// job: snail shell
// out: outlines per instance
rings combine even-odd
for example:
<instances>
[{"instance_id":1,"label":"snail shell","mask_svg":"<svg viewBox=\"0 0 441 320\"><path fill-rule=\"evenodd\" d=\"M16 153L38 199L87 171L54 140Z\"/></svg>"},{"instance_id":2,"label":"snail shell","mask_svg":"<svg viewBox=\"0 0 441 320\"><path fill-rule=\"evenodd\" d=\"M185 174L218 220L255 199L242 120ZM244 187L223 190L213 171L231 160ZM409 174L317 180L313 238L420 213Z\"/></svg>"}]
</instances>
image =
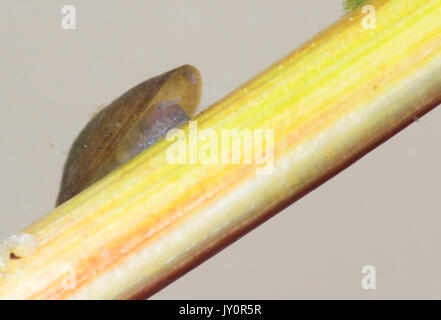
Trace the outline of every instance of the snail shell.
<instances>
[{"instance_id":1,"label":"snail shell","mask_svg":"<svg viewBox=\"0 0 441 320\"><path fill-rule=\"evenodd\" d=\"M197 69L189 65L185 65L145 81L128 91L94 116L75 140L70 150L64 168L61 185L56 205L60 205L138 154L160 139L171 129L185 123L194 115L200 99L201 91L201 78Z\"/></svg>"}]
</instances>

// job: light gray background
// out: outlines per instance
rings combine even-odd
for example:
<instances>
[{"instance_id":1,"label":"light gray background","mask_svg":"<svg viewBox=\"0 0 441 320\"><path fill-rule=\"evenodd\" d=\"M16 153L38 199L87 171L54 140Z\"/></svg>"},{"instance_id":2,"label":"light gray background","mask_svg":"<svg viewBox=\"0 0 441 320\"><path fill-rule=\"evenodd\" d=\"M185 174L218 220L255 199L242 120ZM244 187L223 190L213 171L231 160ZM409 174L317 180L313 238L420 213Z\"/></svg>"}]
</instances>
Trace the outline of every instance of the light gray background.
<instances>
[{"instance_id":1,"label":"light gray background","mask_svg":"<svg viewBox=\"0 0 441 320\"><path fill-rule=\"evenodd\" d=\"M139 82L180 65L190 63L200 70L204 80L202 108L206 107L340 17L342 13L341 0L305 0L275 1L248 0L158 1L47 1L2 0L0 14L0 94L1 98L0 129L1 164L0 169L0 239L16 232L52 209L58 189L63 164L72 141L98 107L106 104ZM344 298L441 298L440 207L440 165L441 109L435 110L369 154L345 171L159 293L153 298L241 298L245 299ZM61 6L72 3L77 9L77 30L67 32L61 28ZM371 263L377 267L377 290L368 292L361 288L361 267Z\"/></svg>"}]
</instances>

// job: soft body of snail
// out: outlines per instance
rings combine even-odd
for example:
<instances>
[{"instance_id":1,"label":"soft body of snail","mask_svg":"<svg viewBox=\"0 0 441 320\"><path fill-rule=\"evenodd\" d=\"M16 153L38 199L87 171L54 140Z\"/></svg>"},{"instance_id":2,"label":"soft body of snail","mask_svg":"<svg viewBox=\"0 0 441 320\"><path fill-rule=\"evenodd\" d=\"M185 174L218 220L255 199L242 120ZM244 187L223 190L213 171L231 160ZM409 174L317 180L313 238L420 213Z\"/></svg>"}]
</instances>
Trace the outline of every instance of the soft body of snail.
<instances>
[{"instance_id":1,"label":"soft body of snail","mask_svg":"<svg viewBox=\"0 0 441 320\"><path fill-rule=\"evenodd\" d=\"M56 204L58 206L71 198L144 150L163 137L169 130L185 123L194 115L200 99L201 91L201 78L197 69L189 65L185 65L145 81L128 91L94 116L78 136L70 149L64 169L60 190Z\"/></svg>"}]
</instances>

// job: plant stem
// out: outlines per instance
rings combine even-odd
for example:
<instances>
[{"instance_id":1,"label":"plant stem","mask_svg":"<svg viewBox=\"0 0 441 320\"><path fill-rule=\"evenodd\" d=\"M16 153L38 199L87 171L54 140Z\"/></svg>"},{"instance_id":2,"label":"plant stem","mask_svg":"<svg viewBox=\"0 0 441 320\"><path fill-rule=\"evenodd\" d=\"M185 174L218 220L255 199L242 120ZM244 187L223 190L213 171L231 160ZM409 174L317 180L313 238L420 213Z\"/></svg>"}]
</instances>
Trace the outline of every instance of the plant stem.
<instances>
[{"instance_id":1,"label":"plant stem","mask_svg":"<svg viewBox=\"0 0 441 320\"><path fill-rule=\"evenodd\" d=\"M0 298L40 299L97 298L136 298L149 296L206 259L331 177L439 103L441 98L441 0L378 0L369 2L376 8L376 29L365 29L361 24L365 17L360 10L355 10L232 92L195 118L199 130L210 128L218 132L222 129L275 129L275 164L272 174L256 175L256 164L225 165L173 164L167 162L167 150L174 142L163 140L22 231L34 240L3 247L6 256L13 250L21 259L4 258L0 286Z\"/></svg>"}]
</instances>

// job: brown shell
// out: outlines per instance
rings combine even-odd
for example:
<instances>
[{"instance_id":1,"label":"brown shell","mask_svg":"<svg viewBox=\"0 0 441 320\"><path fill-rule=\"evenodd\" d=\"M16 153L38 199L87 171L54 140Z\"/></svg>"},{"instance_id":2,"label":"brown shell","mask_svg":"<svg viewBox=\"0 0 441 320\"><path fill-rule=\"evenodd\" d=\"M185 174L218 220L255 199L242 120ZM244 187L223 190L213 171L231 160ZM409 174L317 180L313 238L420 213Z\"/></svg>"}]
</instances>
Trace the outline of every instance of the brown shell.
<instances>
[{"instance_id":1,"label":"brown shell","mask_svg":"<svg viewBox=\"0 0 441 320\"><path fill-rule=\"evenodd\" d=\"M75 140L71 148L65 165L59 194L57 200L57 206L68 200L72 197L119 165L113 159L117 157L116 152L122 149L128 140L141 139L133 128L142 126L145 137L145 147L149 146L162 137L169 129L179 126L193 116L200 100L201 86L201 78L197 69L189 65L185 65L145 81L128 91L94 116Z\"/></svg>"}]
</instances>

